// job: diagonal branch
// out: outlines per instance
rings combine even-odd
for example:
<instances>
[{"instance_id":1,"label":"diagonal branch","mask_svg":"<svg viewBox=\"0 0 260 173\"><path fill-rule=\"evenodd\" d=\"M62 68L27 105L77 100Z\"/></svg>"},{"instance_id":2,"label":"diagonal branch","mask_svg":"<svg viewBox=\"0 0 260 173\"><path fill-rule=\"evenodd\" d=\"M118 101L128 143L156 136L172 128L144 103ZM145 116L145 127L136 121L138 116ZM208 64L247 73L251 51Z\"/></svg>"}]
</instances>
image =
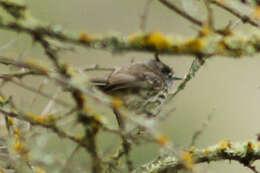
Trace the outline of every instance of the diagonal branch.
<instances>
[{"instance_id":1,"label":"diagonal branch","mask_svg":"<svg viewBox=\"0 0 260 173\"><path fill-rule=\"evenodd\" d=\"M172 10L181 16L193 23L199 26L203 26L203 22L198 20L198 19L195 18L184 11L180 9L173 4L169 2L166 0L159 0L159 2L160 2L170 9Z\"/></svg>"},{"instance_id":2,"label":"diagonal branch","mask_svg":"<svg viewBox=\"0 0 260 173\"><path fill-rule=\"evenodd\" d=\"M152 4L152 0L147 0L145 6L143 13L141 16L140 27L141 30L144 31L146 27L146 25L147 19L151 4Z\"/></svg>"},{"instance_id":3,"label":"diagonal branch","mask_svg":"<svg viewBox=\"0 0 260 173\"><path fill-rule=\"evenodd\" d=\"M230 8L232 7L227 6L224 4L223 3L223 2L216 0L211 0L211 3L214 4L219 7L227 11L231 14L235 16L240 19L243 23L248 23L252 25L252 26L259 27L259 24L249 17L250 16L244 15L240 13L234 9Z\"/></svg>"},{"instance_id":4,"label":"diagonal branch","mask_svg":"<svg viewBox=\"0 0 260 173\"><path fill-rule=\"evenodd\" d=\"M200 59L197 56L193 61L190 68L189 72L186 76L184 80L182 82L172 94L171 93L167 100L167 103L171 101L177 94L185 88L187 83L192 79L194 78L196 74L202 66L204 64L204 60Z\"/></svg>"}]
</instances>

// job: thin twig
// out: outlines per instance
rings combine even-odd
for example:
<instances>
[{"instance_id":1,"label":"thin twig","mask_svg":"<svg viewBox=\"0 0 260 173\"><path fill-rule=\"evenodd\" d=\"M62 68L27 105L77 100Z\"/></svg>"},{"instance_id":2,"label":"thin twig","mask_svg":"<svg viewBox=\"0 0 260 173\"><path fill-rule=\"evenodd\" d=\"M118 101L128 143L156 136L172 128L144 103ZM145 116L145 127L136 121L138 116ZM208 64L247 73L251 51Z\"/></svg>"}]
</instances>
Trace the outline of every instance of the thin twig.
<instances>
[{"instance_id":1,"label":"thin twig","mask_svg":"<svg viewBox=\"0 0 260 173\"><path fill-rule=\"evenodd\" d=\"M221 8L227 11L237 17L244 23L248 23L252 25L252 26L259 27L259 24L251 19L249 16L245 15L244 15L240 13L234 9L232 9L232 8L225 5L221 2L217 0L211 0L211 4L212 3Z\"/></svg>"},{"instance_id":2,"label":"thin twig","mask_svg":"<svg viewBox=\"0 0 260 173\"><path fill-rule=\"evenodd\" d=\"M56 103L58 103L63 106L67 108L69 107L73 107L74 106L70 104L66 102L65 102L62 100L55 98L52 97L52 95L48 94L38 90L37 89L27 85L19 82L15 80L6 78L6 80L15 84L18 86L19 86L25 89L29 90L38 94L49 99L54 99Z\"/></svg>"},{"instance_id":3,"label":"thin twig","mask_svg":"<svg viewBox=\"0 0 260 173\"><path fill-rule=\"evenodd\" d=\"M61 90L59 87L58 90L53 96L53 97L47 104L41 113L41 115L47 115L50 111L54 105L55 101L55 100L60 92L61 92Z\"/></svg>"},{"instance_id":4,"label":"thin twig","mask_svg":"<svg viewBox=\"0 0 260 173\"><path fill-rule=\"evenodd\" d=\"M74 157L79 150L81 146L79 145L76 146L76 147L72 152L67 160L66 160L64 165L60 172L61 173L66 172L68 170L71 163Z\"/></svg>"},{"instance_id":5,"label":"thin twig","mask_svg":"<svg viewBox=\"0 0 260 173\"><path fill-rule=\"evenodd\" d=\"M144 120L140 121L137 117L130 116L125 114L121 114L122 118L126 120L128 122L126 123L131 123L133 124L141 130L142 130L148 134L152 139L150 139L146 138L147 141L152 142L158 144L159 144L168 152L176 154L176 148L173 143L172 143L168 140L164 141L166 142L160 143L160 140L163 136L155 129L150 125L144 122Z\"/></svg>"},{"instance_id":6,"label":"thin twig","mask_svg":"<svg viewBox=\"0 0 260 173\"><path fill-rule=\"evenodd\" d=\"M208 115L207 120L203 122L200 128L193 133L190 145L189 146L189 147L194 146L196 142L201 135L207 127L208 126L211 119L212 119L213 113L215 110L214 108L213 111Z\"/></svg>"},{"instance_id":7,"label":"thin twig","mask_svg":"<svg viewBox=\"0 0 260 173\"><path fill-rule=\"evenodd\" d=\"M56 68L57 72L64 77L68 77L65 71L64 70L63 66L59 61L58 54L58 50L52 47L55 45L51 45L42 35L36 33L32 36L34 36L35 40L39 42L41 44L45 51L45 53L53 63Z\"/></svg>"},{"instance_id":8,"label":"thin twig","mask_svg":"<svg viewBox=\"0 0 260 173\"><path fill-rule=\"evenodd\" d=\"M63 131L59 129L54 125L51 125L37 122L32 120L21 114L19 114L12 112L8 112L3 109L0 108L0 113L4 114L2 115L7 115L9 117L13 118L17 118L17 119L25 121L31 124L32 125L34 125L39 126L44 128L49 129L55 133L59 136L62 137L67 138L78 144L79 144L85 148L87 147L85 143L82 143L82 141L75 137L70 135Z\"/></svg>"},{"instance_id":9,"label":"thin twig","mask_svg":"<svg viewBox=\"0 0 260 173\"><path fill-rule=\"evenodd\" d=\"M214 26L213 13L212 8L210 6L210 2L207 0L203 0L204 3L206 7L207 13L207 25L213 30L214 30Z\"/></svg>"},{"instance_id":10,"label":"thin twig","mask_svg":"<svg viewBox=\"0 0 260 173\"><path fill-rule=\"evenodd\" d=\"M143 14L141 15L140 28L142 31L145 31L147 19L149 13L150 7L152 3L152 0L147 0L145 4L144 11L143 9Z\"/></svg>"},{"instance_id":11,"label":"thin twig","mask_svg":"<svg viewBox=\"0 0 260 173\"><path fill-rule=\"evenodd\" d=\"M133 163L131 159L130 158L130 153L132 148L132 144L131 143L126 137L126 136L123 135L121 136L122 140L122 145L121 143L123 150L124 151L119 153L123 153L118 155L120 157L116 158L119 160L121 155L122 156L125 155L126 160L126 164L129 172L131 172L133 169ZM113 108L114 112L114 113L117 119L119 127L121 131L126 131L126 122L124 118L120 112L115 107L114 109Z\"/></svg>"},{"instance_id":12,"label":"thin twig","mask_svg":"<svg viewBox=\"0 0 260 173\"><path fill-rule=\"evenodd\" d=\"M159 0L159 2L160 2L170 9L172 10L181 16L193 23L199 26L203 26L203 22L195 18L184 11L180 9L173 4L169 2L166 0Z\"/></svg>"},{"instance_id":13,"label":"thin twig","mask_svg":"<svg viewBox=\"0 0 260 173\"><path fill-rule=\"evenodd\" d=\"M249 165L244 165L247 167L255 173L259 173L259 171L257 171L256 167L251 165L252 164L247 164Z\"/></svg>"},{"instance_id":14,"label":"thin twig","mask_svg":"<svg viewBox=\"0 0 260 173\"><path fill-rule=\"evenodd\" d=\"M202 59L196 58L195 58L192 63L188 74L187 74L185 78L182 82L172 94L170 94L166 102L167 103L171 101L179 92L185 88L187 83L193 78L194 78L196 74L201 67L201 66L205 63L200 60Z\"/></svg>"},{"instance_id":15,"label":"thin twig","mask_svg":"<svg viewBox=\"0 0 260 173\"><path fill-rule=\"evenodd\" d=\"M45 87L43 86L47 86L45 85L47 84L49 79L48 78L45 78L44 80L43 78L43 82L42 80L38 87L38 89L37 87L38 91L43 91L41 90ZM38 94L35 94L33 98L32 97L31 105L35 104L35 103L38 98Z\"/></svg>"},{"instance_id":16,"label":"thin twig","mask_svg":"<svg viewBox=\"0 0 260 173\"><path fill-rule=\"evenodd\" d=\"M89 72L92 71L114 71L115 69L116 68L102 67L101 67L97 64L92 67L83 68L81 71Z\"/></svg>"},{"instance_id":17,"label":"thin twig","mask_svg":"<svg viewBox=\"0 0 260 173\"><path fill-rule=\"evenodd\" d=\"M38 64L32 64L24 62L19 62L15 60L9 58L3 57L0 56L0 63L2 63L6 65L14 65L14 66L26 68L37 72L38 73L52 80L53 80L62 86L70 86L70 87L80 91L88 96L101 103L104 105L108 105L108 104L104 102L104 98L102 96L102 99L95 94L93 94L93 90L91 91L87 90L85 87L83 88L73 83L69 80L62 78L64 77L59 76L59 77L51 70L40 67ZM27 87L32 89L30 90L36 93L42 93L35 88ZM10 78L5 78L6 81L10 80ZM110 100L109 99L108 97L106 101ZM47 98L51 98L53 97L49 97ZM4 78L4 76L1 77ZM50 73L51 72L53 73Z\"/></svg>"},{"instance_id":18,"label":"thin twig","mask_svg":"<svg viewBox=\"0 0 260 173\"><path fill-rule=\"evenodd\" d=\"M26 70L28 71L18 72L10 73L0 74L0 78L6 79L7 78L22 78L26 76L37 75L44 75L41 73L36 71L30 70L31 71Z\"/></svg>"},{"instance_id":19,"label":"thin twig","mask_svg":"<svg viewBox=\"0 0 260 173\"><path fill-rule=\"evenodd\" d=\"M14 43L18 41L18 40L22 38L18 37L16 38L12 40L11 40L5 44L0 47L0 51L3 51L7 49L12 46L14 46Z\"/></svg>"}]
</instances>

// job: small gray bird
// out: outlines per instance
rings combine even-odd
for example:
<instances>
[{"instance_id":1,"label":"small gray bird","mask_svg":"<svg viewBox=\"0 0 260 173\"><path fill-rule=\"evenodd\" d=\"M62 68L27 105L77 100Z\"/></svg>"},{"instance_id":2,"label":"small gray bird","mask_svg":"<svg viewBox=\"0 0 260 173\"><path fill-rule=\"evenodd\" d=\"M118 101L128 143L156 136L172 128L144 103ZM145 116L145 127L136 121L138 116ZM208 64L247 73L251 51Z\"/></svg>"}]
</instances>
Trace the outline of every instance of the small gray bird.
<instances>
[{"instance_id":1,"label":"small gray bird","mask_svg":"<svg viewBox=\"0 0 260 173\"><path fill-rule=\"evenodd\" d=\"M174 80L181 80L182 78L175 76L173 70L167 65L160 61L158 57L155 59L143 62L136 62L124 67L122 67L110 73L106 78L100 79L93 79L92 83L105 93L114 97L121 99L125 107L130 110L135 112L137 114L145 114L148 116L153 116L157 115L160 111L161 107L165 101L168 95L169 89L172 87Z\"/></svg>"}]
</instances>

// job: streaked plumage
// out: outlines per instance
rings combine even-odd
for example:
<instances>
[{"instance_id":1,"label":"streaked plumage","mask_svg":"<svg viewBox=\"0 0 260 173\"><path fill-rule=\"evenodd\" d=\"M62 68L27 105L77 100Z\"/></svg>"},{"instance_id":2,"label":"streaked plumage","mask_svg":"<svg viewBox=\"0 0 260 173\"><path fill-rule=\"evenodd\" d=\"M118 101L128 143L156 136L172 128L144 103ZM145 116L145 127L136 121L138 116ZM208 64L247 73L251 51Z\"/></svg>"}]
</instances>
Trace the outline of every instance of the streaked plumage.
<instances>
[{"instance_id":1,"label":"streaked plumage","mask_svg":"<svg viewBox=\"0 0 260 173\"><path fill-rule=\"evenodd\" d=\"M143 62L139 62L133 63L129 65L118 69L109 74L106 78L98 79L93 79L93 84L99 88L105 93L112 96L120 98L128 109L133 111L137 114L156 115L158 114L163 104L167 97L169 90L172 86L174 80L178 80L181 78L174 76L173 70L168 66L157 59L158 60L151 60Z\"/></svg>"}]
</instances>

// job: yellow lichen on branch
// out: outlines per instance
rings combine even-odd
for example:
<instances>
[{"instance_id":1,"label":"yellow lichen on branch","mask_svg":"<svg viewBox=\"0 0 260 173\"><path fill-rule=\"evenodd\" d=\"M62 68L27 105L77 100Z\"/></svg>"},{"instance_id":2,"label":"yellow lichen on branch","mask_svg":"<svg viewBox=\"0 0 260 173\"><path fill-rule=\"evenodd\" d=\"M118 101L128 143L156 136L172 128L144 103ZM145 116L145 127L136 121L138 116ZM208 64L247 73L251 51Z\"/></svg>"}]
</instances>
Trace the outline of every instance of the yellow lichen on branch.
<instances>
[{"instance_id":1,"label":"yellow lichen on branch","mask_svg":"<svg viewBox=\"0 0 260 173\"><path fill-rule=\"evenodd\" d=\"M167 136L163 135L162 135L156 139L156 142L161 145L164 146L168 143L169 143L169 138Z\"/></svg>"},{"instance_id":2,"label":"yellow lichen on branch","mask_svg":"<svg viewBox=\"0 0 260 173\"><path fill-rule=\"evenodd\" d=\"M42 168L38 167L34 167L33 169L35 172L36 173L46 173L46 171Z\"/></svg>"},{"instance_id":3,"label":"yellow lichen on branch","mask_svg":"<svg viewBox=\"0 0 260 173\"><path fill-rule=\"evenodd\" d=\"M96 40L96 36L95 38L92 34L91 36L85 31L81 31L79 34L79 41L83 42L84 43L94 42L92 41Z\"/></svg>"},{"instance_id":4,"label":"yellow lichen on branch","mask_svg":"<svg viewBox=\"0 0 260 173\"><path fill-rule=\"evenodd\" d=\"M144 48L150 50L148 49L161 52L159 51L169 51L174 48L172 41L172 39L163 33L159 32L154 32L148 33L138 32L130 35L125 39L123 40L127 40L127 44L130 46L131 45L134 47Z\"/></svg>"},{"instance_id":5,"label":"yellow lichen on branch","mask_svg":"<svg viewBox=\"0 0 260 173\"><path fill-rule=\"evenodd\" d=\"M13 151L17 154L23 158L27 160L29 159L29 155L30 155L28 148L25 146L25 142L22 135L20 130L16 128L13 131L14 142L12 146Z\"/></svg>"},{"instance_id":6,"label":"yellow lichen on branch","mask_svg":"<svg viewBox=\"0 0 260 173\"><path fill-rule=\"evenodd\" d=\"M255 144L249 141L247 147L248 145L248 152L253 152L255 148Z\"/></svg>"},{"instance_id":7,"label":"yellow lichen on branch","mask_svg":"<svg viewBox=\"0 0 260 173\"><path fill-rule=\"evenodd\" d=\"M143 41L143 44L148 47L155 48L156 50L160 50L167 49L170 47L170 44L167 37L162 33L158 32L154 32L146 36Z\"/></svg>"},{"instance_id":8,"label":"yellow lichen on branch","mask_svg":"<svg viewBox=\"0 0 260 173\"><path fill-rule=\"evenodd\" d=\"M123 101L119 98L118 97L114 97L112 101L112 105L115 109L119 109L123 107Z\"/></svg>"},{"instance_id":9,"label":"yellow lichen on branch","mask_svg":"<svg viewBox=\"0 0 260 173\"><path fill-rule=\"evenodd\" d=\"M122 42L122 45L127 45L128 49L134 49L146 51L151 51L158 52L164 54L186 54L195 55L199 54L204 55L212 55L231 56L236 57L248 54L251 54L258 51L257 47L260 41L256 36L253 43L250 39L244 39L247 37L232 33L220 35L219 33L214 32L210 30L206 27L200 32L199 36L191 38L184 38L178 37L174 35L167 35L163 33L159 32L144 33L142 32L132 34L124 39L117 40L126 40L127 44Z\"/></svg>"},{"instance_id":10,"label":"yellow lichen on branch","mask_svg":"<svg viewBox=\"0 0 260 173\"><path fill-rule=\"evenodd\" d=\"M229 141L221 141L219 147L217 148L219 152L225 151L227 149L231 147L231 145Z\"/></svg>"},{"instance_id":11,"label":"yellow lichen on branch","mask_svg":"<svg viewBox=\"0 0 260 173\"><path fill-rule=\"evenodd\" d=\"M29 118L32 122L40 124L45 124L54 123L57 118L54 114L47 115L41 116L33 114L27 114L27 118Z\"/></svg>"},{"instance_id":12,"label":"yellow lichen on branch","mask_svg":"<svg viewBox=\"0 0 260 173\"><path fill-rule=\"evenodd\" d=\"M155 160L145 165L139 169L137 169L132 173L148 173L161 171L161 172L165 171L169 169L173 172L180 169L187 168L192 168L194 164L206 162L216 161L229 160L233 160L238 161L244 163L251 163L256 160L260 159L260 151L259 147L254 147L257 145L259 146L259 142L255 141L243 142L242 143L236 142L231 142L227 140L226 141L222 141L218 144L204 149L200 149L193 147L181 154L181 160L176 157L175 155L171 155L164 158L159 157L158 160Z\"/></svg>"},{"instance_id":13,"label":"yellow lichen on branch","mask_svg":"<svg viewBox=\"0 0 260 173\"><path fill-rule=\"evenodd\" d=\"M181 157L183 160L183 164L185 168L191 171L192 171L193 167L194 167L194 163L193 156L191 152L186 151L182 153Z\"/></svg>"}]
</instances>

